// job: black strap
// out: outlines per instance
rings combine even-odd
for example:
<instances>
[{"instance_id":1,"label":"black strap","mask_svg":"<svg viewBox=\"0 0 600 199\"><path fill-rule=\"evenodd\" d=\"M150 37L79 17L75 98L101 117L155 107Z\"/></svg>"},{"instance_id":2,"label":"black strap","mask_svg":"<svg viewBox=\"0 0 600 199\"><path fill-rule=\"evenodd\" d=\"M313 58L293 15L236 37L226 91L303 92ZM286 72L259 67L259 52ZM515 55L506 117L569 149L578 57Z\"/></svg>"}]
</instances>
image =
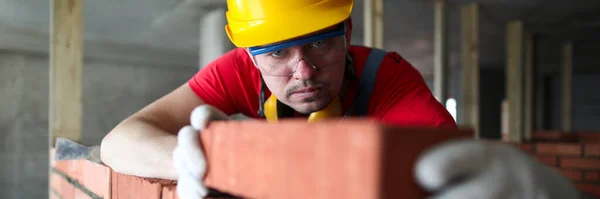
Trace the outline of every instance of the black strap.
<instances>
[{"instance_id":1,"label":"black strap","mask_svg":"<svg viewBox=\"0 0 600 199\"><path fill-rule=\"evenodd\" d=\"M373 90L375 86L375 83L378 70L387 52L380 49L372 48L372 49L364 65L360 79L360 86L357 98L357 102L354 107L356 116L366 116L368 109L368 104Z\"/></svg>"},{"instance_id":2,"label":"black strap","mask_svg":"<svg viewBox=\"0 0 600 199\"><path fill-rule=\"evenodd\" d=\"M261 82L261 84L259 94L259 109L257 112L258 116L264 118L265 116L264 110L265 96L265 91L264 91L266 86L264 81L261 76L260 80Z\"/></svg>"}]
</instances>

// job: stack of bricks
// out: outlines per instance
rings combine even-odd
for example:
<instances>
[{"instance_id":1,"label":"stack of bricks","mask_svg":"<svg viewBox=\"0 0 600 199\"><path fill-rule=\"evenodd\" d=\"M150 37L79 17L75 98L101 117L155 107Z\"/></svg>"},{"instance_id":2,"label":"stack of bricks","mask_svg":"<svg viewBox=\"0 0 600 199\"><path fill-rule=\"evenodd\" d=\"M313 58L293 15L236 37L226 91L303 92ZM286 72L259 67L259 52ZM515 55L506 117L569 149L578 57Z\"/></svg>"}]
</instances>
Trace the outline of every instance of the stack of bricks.
<instances>
[{"instance_id":1,"label":"stack of bricks","mask_svg":"<svg viewBox=\"0 0 600 199\"><path fill-rule=\"evenodd\" d=\"M537 132L531 141L518 144L521 149L526 152L539 161L554 168L574 183L577 188L586 193L600 197L600 133L571 133L549 132Z\"/></svg>"},{"instance_id":2,"label":"stack of bricks","mask_svg":"<svg viewBox=\"0 0 600 199\"><path fill-rule=\"evenodd\" d=\"M413 180L413 164L420 153L431 146L451 139L464 138L472 138L473 134L470 130L413 129L392 128L366 121L336 122L325 122L308 125L302 121L281 122L276 125L255 121L236 121L213 123L207 131L202 132L201 138L208 162L208 172L204 182L208 186L241 198L423 198L429 194L420 188ZM176 199L175 182L171 181L142 178L120 174L113 171L108 167L85 160L70 160L66 161L51 162L51 198L61 199L84 198L101 198L122 199L127 198L162 199Z\"/></svg>"}]
</instances>

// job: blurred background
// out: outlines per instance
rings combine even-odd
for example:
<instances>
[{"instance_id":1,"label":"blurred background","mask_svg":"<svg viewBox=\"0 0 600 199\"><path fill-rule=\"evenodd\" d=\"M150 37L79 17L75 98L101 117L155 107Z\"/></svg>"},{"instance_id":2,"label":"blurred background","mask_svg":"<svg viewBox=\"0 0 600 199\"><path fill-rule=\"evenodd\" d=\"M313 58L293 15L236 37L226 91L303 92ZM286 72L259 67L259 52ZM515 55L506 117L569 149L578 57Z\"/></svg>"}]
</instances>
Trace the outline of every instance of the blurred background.
<instances>
[{"instance_id":1,"label":"blurred background","mask_svg":"<svg viewBox=\"0 0 600 199\"><path fill-rule=\"evenodd\" d=\"M596 0L445 0L444 4L447 28L444 35L446 47L442 55L447 57L442 75L446 94L440 98L460 124L469 125L476 124L481 138L501 139L505 121L521 121L520 131L600 132L600 18L600 1ZM82 1L83 19L82 111L81 142L87 145L98 145L105 134L127 116L184 83L207 63L233 47L224 32L226 4L223 0L105 0L101 1ZM0 0L0 199L48 198L48 165L49 121L51 21L52 1L30 0ZM430 87L434 92L435 0L383 0L383 32L382 48L399 53L419 70ZM365 0L357 0L352 16L353 24L352 44L365 45L365 21ZM529 116L520 115L503 119L502 101L508 98L507 91L515 91L519 100L531 93L532 103L518 105L523 115L528 108ZM508 39L512 32L508 27L516 22L521 25L523 36L516 40ZM524 76L526 70L507 71L510 62L520 66L533 66L533 74ZM515 59L510 50L510 42L518 46L533 45L521 48ZM480 81L477 88L464 89L462 82ZM508 89L508 79L518 81L519 88ZM470 14L464 7L477 3L478 9ZM478 76L468 75L465 70L475 68L480 72ZM472 59L465 52L479 54L474 62L464 61ZM464 29L469 20L476 19L472 29ZM532 90L526 90L523 82L530 79ZM477 111L476 117L460 110ZM464 100L469 96L476 96L476 101ZM565 78L571 78L570 84L564 84ZM463 109L475 103L475 109ZM479 35L464 34L465 30Z\"/></svg>"}]
</instances>

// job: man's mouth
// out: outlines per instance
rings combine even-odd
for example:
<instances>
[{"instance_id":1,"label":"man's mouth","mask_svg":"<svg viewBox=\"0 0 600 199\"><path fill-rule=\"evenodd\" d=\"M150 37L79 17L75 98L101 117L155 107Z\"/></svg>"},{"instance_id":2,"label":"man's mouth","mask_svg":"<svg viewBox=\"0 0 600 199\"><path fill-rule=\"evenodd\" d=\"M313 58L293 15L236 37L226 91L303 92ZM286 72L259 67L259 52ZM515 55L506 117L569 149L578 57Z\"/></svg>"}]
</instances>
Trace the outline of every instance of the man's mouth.
<instances>
[{"instance_id":1,"label":"man's mouth","mask_svg":"<svg viewBox=\"0 0 600 199\"><path fill-rule=\"evenodd\" d=\"M317 96L322 89L322 87L305 87L307 88L302 88L293 92L291 95L302 99L309 98L313 98Z\"/></svg>"},{"instance_id":2,"label":"man's mouth","mask_svg":"<svg viewBox=\"0 0 600 199\"><path fill-rule=\"evenodd\" d=\"M294 92L293 93L293 94L300 93L309 93L317 91L321 89L321 87L308 87L306 88L305 88L298 90Z\"/></svg>"}]
</instances>

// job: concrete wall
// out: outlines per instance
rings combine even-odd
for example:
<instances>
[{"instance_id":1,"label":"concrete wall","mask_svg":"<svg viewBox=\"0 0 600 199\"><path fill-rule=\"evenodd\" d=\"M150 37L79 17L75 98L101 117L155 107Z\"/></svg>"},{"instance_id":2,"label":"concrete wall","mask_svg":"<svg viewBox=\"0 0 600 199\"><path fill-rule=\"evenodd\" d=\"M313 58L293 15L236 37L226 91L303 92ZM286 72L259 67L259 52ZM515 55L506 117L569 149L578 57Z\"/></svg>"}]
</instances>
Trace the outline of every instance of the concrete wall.
<instances>
[{"instance_id":1,"label":"concrete wall","mask_svg":"<svg viewBox=\"0 0 600 199\"><path fill-rule=\"evenodd\" d=\"M573 131L600 131L600 106L600 92L598 92L600 83L600 73L583 73L574 73L573 84L573 114L572 119ZM537 128L547 130L553 130L560 129L561 125L560 116L561 90L561 80L559 74L549 74L542 76L544 78L538 81L538 89L543 89L544 97L545 101L537 100L538 103L542 103L536 112ZM543 107L545 110L538 110Z\"/></svg>"},{"instance_id":2,"label":"concrete wall","mask_svg":"<svg viewBox=\"0 0 600 199\"><path fill-rule=\"evenodd\" d=\"M35 199L48 197L48 106L48 97L49 69L47 57L21 53L5 52L0 52L0 141L0 194L0 198L7 199ZM126 64L104 63L100 61L87 61L84 67L83 82L83 144L98 145L105 134L119 122L130 114L182 84L197 71L197 66L191 66L187 69L152 66L140 66L133 64Z\"/></svg>"},{"instance_id":3,"label":"concrete wall","mask_svg":"<svg viewBox=\"0 0 600 199\"><path fill-rule=\"evenodd\" d=\"M574 41L573 52L573 81L572 130L575 131L600 131L600 113L600 92L598 92L600 83L600 69L598 66L600 59L597 54L600 50L600 48L594 46L590 48L586 41ZM560 74L561 58L560 44L564 41L559 38L551 36L539 36L537 42L536 62L538 67L536 85L538 95L536 101L538 103L536 107L536 128L548 130L560 129L561 125L560 117L561 91L561 78Z\"/></svg>"}]
</instances>

